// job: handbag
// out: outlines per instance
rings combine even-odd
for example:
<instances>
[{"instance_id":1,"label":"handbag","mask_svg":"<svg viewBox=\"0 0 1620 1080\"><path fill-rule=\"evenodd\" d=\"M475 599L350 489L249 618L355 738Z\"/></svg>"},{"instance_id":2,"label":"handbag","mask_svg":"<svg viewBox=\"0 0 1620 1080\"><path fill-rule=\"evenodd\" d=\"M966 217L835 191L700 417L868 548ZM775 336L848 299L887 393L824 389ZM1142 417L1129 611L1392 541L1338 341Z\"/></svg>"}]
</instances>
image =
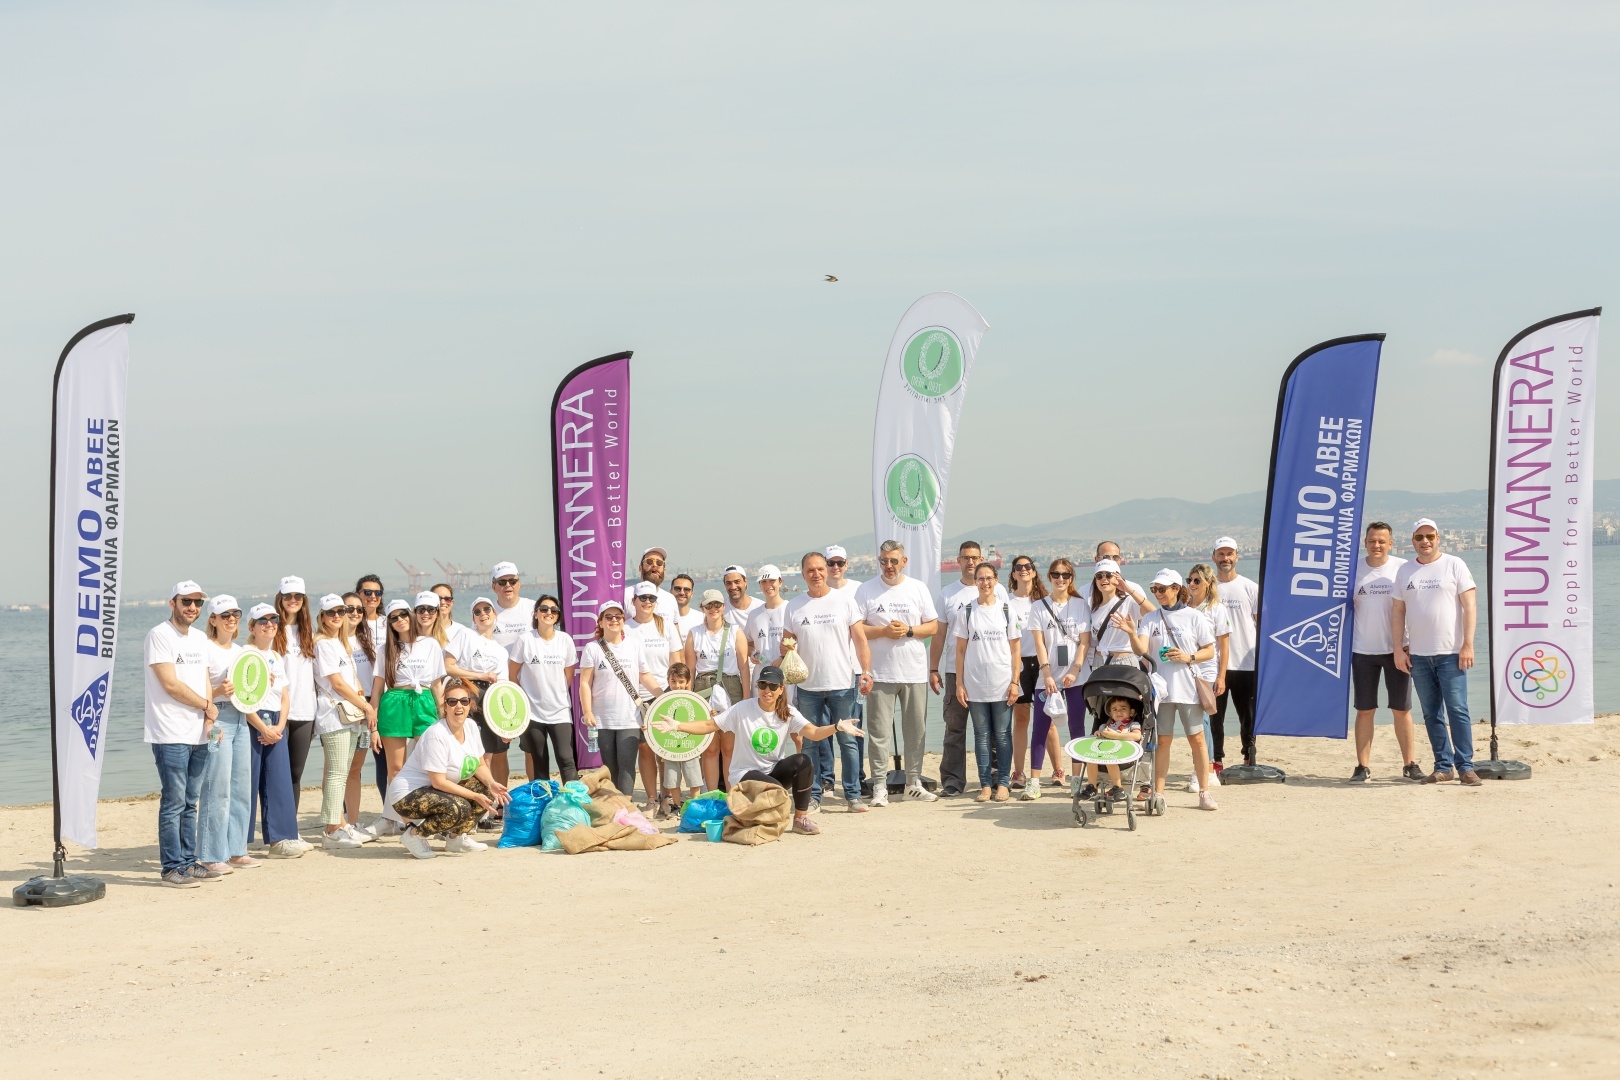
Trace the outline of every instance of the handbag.
<instances>
[{"instance_id":1,"label":"handbag","mask_svg":"<svg viewBox=\"0 0 1620 1080\"><path fill-rule=\"evenodd\" d=\"M732 627L728 624L723 624L721 632L719 649L716 667L713 674L715 682L709 686L695 692L706 701L710 700L714 687L719 685L723 676L727 645ZM698 677L694 674L694 681Z\"/></svg>"},{"instance_id":2,"label":"handbag","mask_svg":"<svg viewBox=\"0 0 1620 1080\"><path fill-rule=\"evenodd\" d=\"M1194 676L1197 689L1199 707L1207 715L1212 715L1216 712L1217 704L1212 684L1197 675L1195 669ZM1171 622L1161 607L1160 612L1162 622L1173 646L1180 651L1184 651L1177 640ZM1188 667L1196 667L1190 662Z\"/></svg>"},{"instance_id":3,"label":"handbag","mask_svg":"<svg viewBox=\"0 0 1620 1080\"><path fill-rule=\"evenodd\" d=\"M613 651L606 641L601 642L602 651L610 666L636 707L639 726L645 726L647 713L650 709L651 702L642 702L636 689L622 669Z\"/></svg>"},{"instance_id":4,"label":"handbag","mask_svg":"<svg viewBox=\"0 0 1620 1080\"><path fill-rule=\"evenodd\" d=\"M807 664L797 652L796 645L785 645L777 665L782 669L784 681L789 685L801 684L809 678L809 670Z\"/></svg>"}]
</instances>

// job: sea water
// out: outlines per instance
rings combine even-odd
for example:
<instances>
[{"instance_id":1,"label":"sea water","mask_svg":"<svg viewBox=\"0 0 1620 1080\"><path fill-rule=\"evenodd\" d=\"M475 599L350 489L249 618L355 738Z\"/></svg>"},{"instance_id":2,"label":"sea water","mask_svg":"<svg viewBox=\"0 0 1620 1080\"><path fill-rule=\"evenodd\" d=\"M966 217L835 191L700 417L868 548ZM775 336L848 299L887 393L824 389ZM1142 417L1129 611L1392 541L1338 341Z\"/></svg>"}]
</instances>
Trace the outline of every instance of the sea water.
<instances>
[{"instance_id":1,"label":"sea water","mask_svg":"<svg viewBox=\"0 0 1620 1080\"><path fill-rule=\"evenodd\" d=\"M6 764L0 771L0 805L23 805L49 801L52 791L47 678L47 613L0 611L0 667L9 689L0 699L0 750ZM122 614L119 645L105 723L105 748L101 793L108 798L143 795L156 791L156 774L150 748L143 742L141 650L146 632L168 615L165 607L126 607ZM1594 550L1595 651L1595 704L1597 713L1620 712L1620 546L1596 546ZM1482 609L1477 640L1477 663L1469 678L1469 702L1476 715L1485 716L1489 709L1485 614ZM927 749L937 751L942 743L941 699L930 694ZM318 740L313 743L302 781L307 786L319 785L325 769ZM1477 550L1461 553L1483 590L1486 552ZM1145 580L1158 566L1132 565L1126 575ZM1483 758L1489 746L1479 741L1475 754ZM1250 561L1238 569L1253 576L1255 565ZM1379 723L1388 723L1388 710L1379 710ZM514 765L521 768L521 756L513 750ZM364 776L371 782L369 765Z\"/></svg>"}]
</instances>

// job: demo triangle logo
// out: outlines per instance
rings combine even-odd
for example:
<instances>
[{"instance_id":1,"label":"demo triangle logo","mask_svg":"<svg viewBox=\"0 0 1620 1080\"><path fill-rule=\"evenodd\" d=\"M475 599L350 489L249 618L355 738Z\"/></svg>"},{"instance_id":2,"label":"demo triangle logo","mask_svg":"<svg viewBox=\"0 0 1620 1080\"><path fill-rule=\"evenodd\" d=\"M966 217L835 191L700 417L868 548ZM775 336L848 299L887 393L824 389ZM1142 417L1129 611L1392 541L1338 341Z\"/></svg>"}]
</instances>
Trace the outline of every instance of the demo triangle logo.
<instances>
[{"instance_id":1,"label":"demo triangle logo","mask_svg":"<svg viewBox=\"0 0 1620 1080\"><path fill-rule=\"evenodd\" d=\"M1337 678L1341 677L1343 652L1342 647L1345 616L1345 605L1341 603L1316 615L1309 617L1270 635L1271 639L1305 661Z\"/></svg>"}]
</instances>

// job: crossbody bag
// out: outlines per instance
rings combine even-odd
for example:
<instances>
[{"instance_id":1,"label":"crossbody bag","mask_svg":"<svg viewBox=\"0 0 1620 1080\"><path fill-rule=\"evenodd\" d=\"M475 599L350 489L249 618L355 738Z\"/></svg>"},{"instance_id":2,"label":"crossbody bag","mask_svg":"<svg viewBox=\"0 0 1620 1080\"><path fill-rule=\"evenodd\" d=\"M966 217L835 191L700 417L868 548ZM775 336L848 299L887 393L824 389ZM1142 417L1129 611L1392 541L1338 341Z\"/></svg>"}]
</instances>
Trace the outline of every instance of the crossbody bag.
<instances>
[{"instance_id":1,"label":"crossbody bag","mask_svg":"<svg viewBox=\"0 0 1620 1080\"><path fill-rule=\"evenodd\" d=\"M610 666L625 690L636 707L639 723L644 726L649 704L641 701L636 689L622 669L613 651L607 642L603 641L601 645L602 651Z\"/></svg>"},{"instance_id":2,"label":"crossbody bag","mask_svg":"<svg viewBox=\"0 0 1620 1080\"><path fill-rule=\"evenodd\" d=\"M1217 704L1212 684L1199 676L1196 669L1196 662L1189 662L1188 666L1192 668L1197 688L1199 706L1205 714L1212 715L1216 712ZM1186 652L1179 643L1167 613L1161 606L1160 611L1161 621L1172 644L1179 651Z\"/></svg>"}]
</instances>

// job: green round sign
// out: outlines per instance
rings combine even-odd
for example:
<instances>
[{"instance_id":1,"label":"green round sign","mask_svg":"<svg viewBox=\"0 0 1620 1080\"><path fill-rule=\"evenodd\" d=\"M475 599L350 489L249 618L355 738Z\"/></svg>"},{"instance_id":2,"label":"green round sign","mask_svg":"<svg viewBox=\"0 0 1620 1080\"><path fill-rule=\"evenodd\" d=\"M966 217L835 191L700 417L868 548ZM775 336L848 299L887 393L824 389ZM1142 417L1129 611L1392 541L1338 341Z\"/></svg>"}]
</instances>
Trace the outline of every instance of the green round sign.
<instances>
[{"instance_id":1,"label":"green round sign","mask_svg":"<svg viewBox=\"0 0 1620 1080\"><path fill-rule=\"evenodd\" d=\"M954 334L942 327L928 327L914 334L905 345L901 357L902 373L908 386L920 396L935 400L945 397L957 389L962 381L964 368L962 347Z\"/></svg>"},{"instance_id":2,"label":"green round sign","mask_svg":"<svg viewBox=\"0 0 1620 1080\"><path fill-rule=\"evenodd\" d=\"M1134 762L1142 753L1141 743L1122 740L1111 740L1092 736L1073 739L1065 748L1068 756L1075 760L1091 763L1119 765Z\"/></svg>"},{"instance_id":3,"label":"green round sign","mask_svg":"<svg viewBox=\"0 0 1620 1080\"><path fill-rule=\"evenodd\" d=\"M674 690L665 693L654 700L647 710L644 735L657 757L670 762L684 762L700 756L713 741L713 733L698 735L674 731L662 733L653 727L653 721L669 721L675 723L688 723L707 719L709 715L707 705L703 698L690 691Z\"/></svg>"},{"instance_id":4,"label":"green round sign","mask_svg":"<svg viewBox=\"0 0 1620 1080\"><path fill-rule=\"evenodd\" d=\"M935 513L939 500L940 486L933 468L923 458L907 453L896 459L887 469L885 486L887 504L892 516L903 525L917 526L927 522Z\"/></svg>"},{"instance_id":5,"label":"green round sign","mask_svg":"<svg viewBox=\"0 0 1620 1080\"><path fill-rule=\"evenodd\" d=\"M501 738L513 739L521 735L531 721L532 709L531 703L519 685L511 681L501 680L492 684L485 692L482 704L484 723Z\"/></svg>"},{"instance_id":6,"label":"green round sign","mask_svg":"<svg viewBox=\"0 0 1620 1080\"><path fill-rule=\"evenodd\" d=\"M244 650L231 667L228 675L233 686L232 704L242 713L252 713L270 704L279 708L279 702L266 703L270 690L271 676L269 667L262 655L255 650Z\"/></svg>"}]
</instances>

